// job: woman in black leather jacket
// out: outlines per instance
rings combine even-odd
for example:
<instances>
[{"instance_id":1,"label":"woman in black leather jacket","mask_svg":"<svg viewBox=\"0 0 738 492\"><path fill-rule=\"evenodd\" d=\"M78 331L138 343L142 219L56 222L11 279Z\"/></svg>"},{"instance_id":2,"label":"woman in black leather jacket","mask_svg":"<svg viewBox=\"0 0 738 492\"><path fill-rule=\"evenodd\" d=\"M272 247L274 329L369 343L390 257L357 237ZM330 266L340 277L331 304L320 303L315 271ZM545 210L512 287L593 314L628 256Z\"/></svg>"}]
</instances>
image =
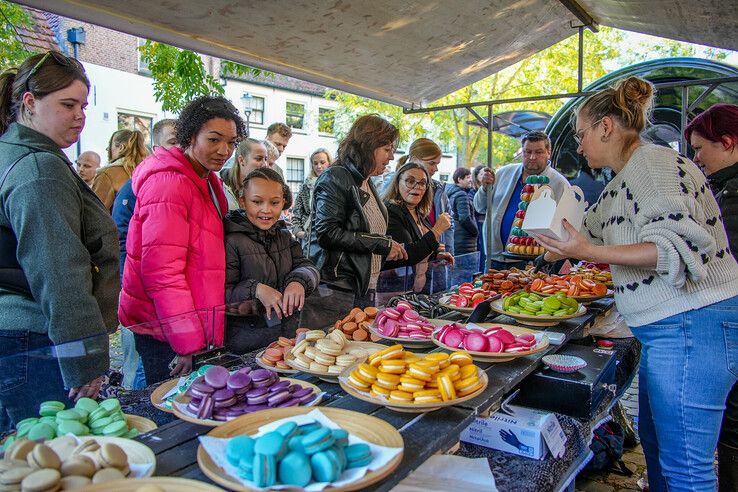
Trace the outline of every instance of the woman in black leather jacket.
<instances>
[{"instance_id":1,"label":"woman in black leather jacket","mask_svg":"<svg viewBox=\"0 0 738 492\"><path fill-rule=\"evenodd\" d=\"M715 104L695 118L686 128L685 135L695 152L693 161L700 166L707 177L712 191L718 203L729 242L731 252L738 260L738 106L727 104ZM738 384L735 384L729 394L724 415L718 444L719 492L738 490Z\"/></svg>"},{"instance_id":2,"label":"woman in black leather jacket","mask_svg":"<svg viewBox=\"0 0 738 492\"><path fill-rule=\"evenodd\" d=\"M310 257L320 270L322 283L318 293L312 296L312 300L318 300L322 318L331 323L337 318L329 319L332 314L325 311L334 311L340 314L347 307L373 305L377 281L383 260L407 259L405 248L387 235L387 211L369 177L380 175L394 156L395 143L399 135L398 129L377 115L366 115L355 121L344 140L340 143L336 162L320 175L315 185L313 216L310 227ZM319 327L325 324L308 316L303 325L315 324ZM334 297L330 302L319 299L330 295Z\"/></svg>"}]
</instances>

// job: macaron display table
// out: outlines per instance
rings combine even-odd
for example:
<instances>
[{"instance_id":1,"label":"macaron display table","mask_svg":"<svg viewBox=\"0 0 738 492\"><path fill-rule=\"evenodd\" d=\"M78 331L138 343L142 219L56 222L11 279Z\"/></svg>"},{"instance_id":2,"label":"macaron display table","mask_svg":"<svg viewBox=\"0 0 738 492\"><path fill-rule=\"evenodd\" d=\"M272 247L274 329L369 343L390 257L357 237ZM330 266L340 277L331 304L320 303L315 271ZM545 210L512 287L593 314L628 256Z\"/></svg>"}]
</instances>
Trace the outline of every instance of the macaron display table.
<instances>
[{"instance_id":1,"label":"macaron display table","mask_svg":"<svg viewBox=\"0 0 738 492\"><path fill-rule=\"evenodd\" d=\"M397 429L403 437L405 448L402 461L396 470L383 480L372 485L364 490L390 490L412 471L434 454L446 452L458 443L460 434L477 416L486 415L497 410L505 396L541 365L540 357L557 352L560 346L551 344L543 351L503 363L475 362L485 372L489 382L486 388L476 397L432 412L420 414L399 412L349 396L336 384L328 383L308 374L300 373L291 376L317 385L325 394L320 407L347 409L380 418ZM587 445L593 423L585 423L561 416L562 426L570 439L566 455L559 459L530 460L506 453L486 450L495 457L489 459L499 490L555 490L558 484L565 483L586 459L589 450ZM138 438L153 450L157 459L157 475L188 478L212 483L197 465L196 456L199 443L198 436L208 433L211 428L179 420L171 421L176 417L155 409L148 399L148 394L156 388L151 386L145 395L139 394L136 401L124 402L124 411L148 417L160 424L159 428ZM613 307L614 301L608 298L593 302L584 316L563 321L558 325L545 330L550 334L560 333L566 342L583 337L589 327L595 320ZM253 365L259 350L233 359L234 369L240 364ZM485 322L516 324L511 317L491 313ZM461 313L451 312L442 317L451 321L463 322L465 318ZM486 455L463 444L460 453L468 455ZM429 347L428 352L442 349ZM630 365L637 366L637 360Z\"/></svg>"}]
</instances>

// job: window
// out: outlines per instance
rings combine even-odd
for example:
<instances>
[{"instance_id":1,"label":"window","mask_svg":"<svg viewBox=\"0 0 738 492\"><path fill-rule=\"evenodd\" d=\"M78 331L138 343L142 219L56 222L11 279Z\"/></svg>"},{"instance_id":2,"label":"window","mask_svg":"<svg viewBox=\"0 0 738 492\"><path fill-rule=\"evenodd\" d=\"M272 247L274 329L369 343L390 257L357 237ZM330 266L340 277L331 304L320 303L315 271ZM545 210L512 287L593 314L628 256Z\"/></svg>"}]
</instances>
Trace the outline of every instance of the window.
<instances>
[{"instance_id":1,"label":"window","mask_svg":"<svg viewBox=\"0 0 738 492\"><path fill-rule=\"evenodd\" d=\"M334 132L335 110L328 108L319 108L319 112L318 127L320 133L333 134Z\"/></svg>"},{"instance_id":2,"label":"window","mask_svg":"<svg viewBox=\"0 0 738 492\"><path fill-rule=\"evenodd\" d=\"M286 124L292 128L297 129L304 129L305 105L300 103L288 102L286 104Z\"/></svg>"},{"instance_id":3,"label":"window","mask_svg":"<svg viewBox=\"0 0 738 492\"><path fill-rule=\"evenodd\" d=\"M265 98L257 96L252 96L251 105L251 112L249 116L249 122L253 124L262 125L264 124L264 116Z\"/></svg>"},{"instance_id":4,"label":"window","mask_svg":"<svg viewBox=\"0 0 738 492\"><path fill-rule=\"evenodd\" d=\"M118 129L138 130L143 133L145 140L149 146L152 144L151 135L152 117L122 112L118 112Z\"/></svg>"},{"instance_id":5,"label":"window","mask_svg":"<svg viewBox=\"0 0 738 492\"><path fill-rule=\"evenodd\" d=\"M287 167L285 176L287 183L294 194L298 193L300 188L304 181L305 167L305 159L301 158L288 158L286 160L286 165Z\"/></svg>"},{"instance_id":6,"label":"window","mask_svg":"<svg viewBox=\"0 0 738 492\"><path fill-rule=\"evenodd\" d=\"M146 43L146 39L141 38L137 38L137 50L138 72L143 73L150 74L148 63L143 60L141 54L140 48Z\"/></svg>"}]
</instances>

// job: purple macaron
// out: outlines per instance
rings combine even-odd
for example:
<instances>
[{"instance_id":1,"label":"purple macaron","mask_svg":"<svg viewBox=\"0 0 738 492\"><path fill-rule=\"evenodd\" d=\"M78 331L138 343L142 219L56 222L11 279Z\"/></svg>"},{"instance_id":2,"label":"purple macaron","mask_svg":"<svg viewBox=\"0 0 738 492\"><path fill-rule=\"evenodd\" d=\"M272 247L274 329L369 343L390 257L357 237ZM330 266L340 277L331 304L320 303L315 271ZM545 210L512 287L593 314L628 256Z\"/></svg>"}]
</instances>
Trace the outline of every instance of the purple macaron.
<instances>
[{"instance_id":1,"label":"purple macaron","mask_svg":"<svg viewBox=\"0 0 738 492\"><path fill-rule=\"evenodd\" d=\"M209 396L204 398L203 398L198 409L197 418L202 419L210 419L214 408L214 400Z\"/></svg>"},{"instance_id":2,"label":"purple macaron","mask_svg":"<svg viewBox=\"0 0 738 492\"><path fill-rule=\"evenodd\" d=\"M274 393L279 392L284 390L288 390L290 383L289 381L280 381L278 382L273 384L269 387L269 391L270 393Z\"/></svg>"},{"instance_id":3,"label":"purple macaron","mask_svg":"<svg viewBox=\"0 0 738 492\"><path fill-rule=\"evenodd\" d=\"M291 395L296 398L301 398L305 396L313 393L313 390L310 388L305 388L299 387L301 388L297 390Z\"/></svg>"},{"instance_id":4,"label":"purple macaron","mask_svg":"<svg viewBox=\"0 0 738 492\"><path fill-rule=\"evenodd\" d=\"M269 386L272 382L272 377L271 379L272 372L265 369L259 369L251 372L250 374L252 382L253 387L258 388Z\"/></svg>"},{"instance_id":5,"label":"purple macaron","mask_svg":"<svg viewBox=\"0 0 738 492\"><path fill-rule=\"evenodd\" d=\"M259 405L263 404L267 401L268 395L268 388L255 388L248 391L246 395L248 404L251 405Z\"/></svg>"},{"instance_id":6,"label":"purple macaron","mask_svg":"<svg viewBox=\"0 0 738 492\"><path fill-rule=\"evenodd\" d=\"M214 388L219 389L225 387L228 379L230 375L229 371L225 368L221 366L214 366L207 370L204 376L205 382Z\"/></svg>"},{"instance_id":7,"label":"purple macaron","mask_svg":"<svg viewBox=\"0 0 738 492\"><path fill-rule=\"evenodd\" d=\"M243 394L247 392L251 387L252 383L251 378L248 374L241 372L236 372L231 374L227 381L227 388L231 389L237 394Z\"/></svg>"},{"instance_id":8,"label":"purple macaron","mask_svg":"<svg viewBox=\"0 0 738 492\"><path fill-rule=\"evenodd\" d=\"M268 406L272 407L276 406L292 398L292 396L285 388L284 390L273 393L268 397Z\"/></svg>"},{"instance_id":9,"label":"purple macaron","mask_svg":"<svg viewBox=\"0 0 738 492\"><path fill-rule=\"evenodd\" d=\"M298 398L292 398L283 402L276 406L283 407L281 408L296 406L300 404L300 399Z\"/></svg>"}]
</instances>

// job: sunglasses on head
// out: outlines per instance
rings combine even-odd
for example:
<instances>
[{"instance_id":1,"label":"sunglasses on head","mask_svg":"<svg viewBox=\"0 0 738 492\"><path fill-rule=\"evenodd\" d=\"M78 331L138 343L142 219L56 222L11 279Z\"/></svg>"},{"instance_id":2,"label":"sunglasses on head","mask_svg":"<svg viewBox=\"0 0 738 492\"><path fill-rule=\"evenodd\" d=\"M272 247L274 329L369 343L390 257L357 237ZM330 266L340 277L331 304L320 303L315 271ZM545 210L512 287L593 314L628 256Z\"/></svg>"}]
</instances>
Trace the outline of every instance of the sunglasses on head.
<instances>
[{"instance_id":1,"label":"sunglasses on head","mask_svg":"<svg viewBox=\"0 0 738 492\"><path fill-rule=\"evenodd\" d=\"M30 88L30 81L33 76L35 76L47 60L51 58L60 66L69 67L76 65L81 66L81 65L76 59L67 57L55 51L48 51L34 66L27 75L25 83L27 92L32 92Z\"/></svg>"}]
</instances>

